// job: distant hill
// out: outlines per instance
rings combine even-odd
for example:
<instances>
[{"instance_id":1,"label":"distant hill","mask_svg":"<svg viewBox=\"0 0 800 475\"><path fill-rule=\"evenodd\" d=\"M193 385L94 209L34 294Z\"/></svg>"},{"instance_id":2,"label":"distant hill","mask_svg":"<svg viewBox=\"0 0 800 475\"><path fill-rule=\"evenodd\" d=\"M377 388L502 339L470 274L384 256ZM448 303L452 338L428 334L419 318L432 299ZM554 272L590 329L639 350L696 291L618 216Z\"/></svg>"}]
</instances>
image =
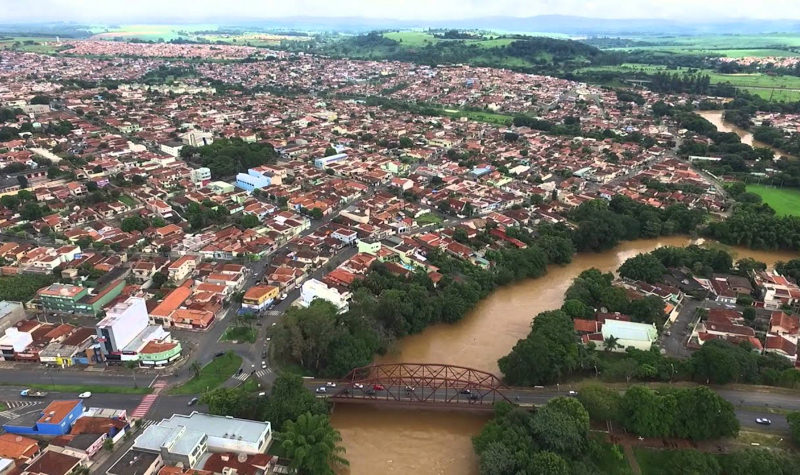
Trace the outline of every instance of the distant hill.
<instances>
[{"instance_id":1,"label":"distant hill","mask_svg":"<svg viewBox=\"0 0 800 475\"><path fill-rule=\"evenodd\" d=\"M578 67L593 63L605 54L593 46L572 40L516 35L471 36L466 38L450 39L454 34L450 32L433 34L428 32L371 32L366 34L347 36L317 41L311 45L311 52L330 56L360 59L381 59L405 61L431 65L463 63L479 66L498 67L513 69L520 71L553 74L563 73ZM307 48L306 44L297 47Z\"/></svg>"},{"instance_id":2,"label":"distant hill","mask_svg":"<svg viewBox=\"0 0 800 475\"><path fill-rule=\"evenodd\" d=\"M257 20L243 19L236 24L273 28L289 28L322 31L342 31L361 32L380 29L438 28L477 29L525 33L558 33L570 35L612 35L621 36L639 34L663 34L684 35L707 34L751 34L781 32L800 32L800 20L768 20L746 19L708 20L620 19L607 19L560 15L541 15L529 17L512 17L504 16L451 20L409 21L388 19L353 17L328 18L322 17L293 17ZM231 18L228 22L237 22Z\"/></svg>"}]
</instances>

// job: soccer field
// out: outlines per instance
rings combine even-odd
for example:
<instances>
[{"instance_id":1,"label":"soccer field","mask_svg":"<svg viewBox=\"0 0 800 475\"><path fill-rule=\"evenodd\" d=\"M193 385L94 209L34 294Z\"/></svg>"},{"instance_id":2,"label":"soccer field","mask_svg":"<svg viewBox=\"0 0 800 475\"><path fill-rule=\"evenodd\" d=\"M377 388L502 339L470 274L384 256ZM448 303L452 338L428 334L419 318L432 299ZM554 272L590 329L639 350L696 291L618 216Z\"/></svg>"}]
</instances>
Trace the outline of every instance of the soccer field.
<instances>
[{"instance_id":1,"label":"soccer field","mask_svg":"<svg viewBox=\"0 0 800 475\"><path fill-rule=\"evenodd\" d=\"M746 189L749 192L755 193L762 197L763 201L771 206L775 210L778 215L787 215L800 216L800 190L791 188L780 188L762 185L747 185Z\"/></svg>"}]
</instances>

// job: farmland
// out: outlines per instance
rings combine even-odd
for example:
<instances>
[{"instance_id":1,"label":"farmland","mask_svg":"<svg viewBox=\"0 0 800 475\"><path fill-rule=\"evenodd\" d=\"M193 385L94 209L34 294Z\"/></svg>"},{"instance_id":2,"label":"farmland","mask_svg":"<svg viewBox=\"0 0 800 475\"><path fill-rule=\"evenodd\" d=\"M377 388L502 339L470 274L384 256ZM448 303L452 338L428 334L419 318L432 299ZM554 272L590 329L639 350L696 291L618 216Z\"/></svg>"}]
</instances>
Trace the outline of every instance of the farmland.
<instances>
[{"instance_id":1,"label":"farmland","mask_svg":"<svg viewBox=\"0 0 800 475\"><path fill-rule=\"evenodd\" d=\"M760 195L762 200L775 210L777 215L785 215L800 216L800 190L789 188L778 188L770 186L760 185L748 185L746 189L750 192Z\"/></svg>"},{"instance_id":2,"label":"farmland","mask_svg":"<svg viewBox=\"0 0 800 475\"><path fill-rule=\"evenodd\" d=\"M741 57L749 56L762 57L773 56L777 57L796 56L800 55L800 35L778 34L768 34L764 35L715 35L693 36L636 36L627 38L646 44L641 46L636 45L628 47L608 48L614 50L662 52L677 54L691 54L716 56Z\"/></svg>"},{"instance_id":3,"label":"farmland","mask_svg":"<svg viewBox=\"0 0 800 475\"><path fill-rule=\"evenodd\" d=\"M784 75L769 75L760 73L744 74L722 74L709 69L675 68L668 68L662 65L627 63L615 66L596 66L580 69L584 72L595 71L609 71L625 73L633 73L640 72L650 74L661 72L684 74L682 73L697 73L708 75L712 84L729 83L738 88L760 96L766 99L781 101L795 101L800 100L800 77Z\"/></svg>"},{"instance_id":4,"label":"farmland","mask_svg":"<svg viewBox=\"0 0 800 475\"><path fill-rule=\"evenodd\" d=\"M463 41L467 44L472 45L476 45L487 48L504 46L515 40L512 38L506 38L490 35L472 39L461 40L443 39L430 33L419 31L401 31L397 32L390 32L382 34L385 37L397 41L406 47L416 48L425 46L428 44L435 44L441 42Z\"/></svg>"}]
</instances>

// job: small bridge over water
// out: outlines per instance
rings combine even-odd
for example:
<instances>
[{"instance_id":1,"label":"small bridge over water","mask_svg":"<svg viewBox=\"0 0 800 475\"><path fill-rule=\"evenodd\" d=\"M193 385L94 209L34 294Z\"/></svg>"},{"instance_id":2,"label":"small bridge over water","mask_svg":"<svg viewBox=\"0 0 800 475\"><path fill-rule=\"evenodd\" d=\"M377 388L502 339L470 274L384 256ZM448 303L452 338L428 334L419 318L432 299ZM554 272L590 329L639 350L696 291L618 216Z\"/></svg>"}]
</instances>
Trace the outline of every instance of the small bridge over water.
<instances>
[{"instance_id":1,"label":"small bridge over water","mask_svg":"<svg viewBox=\"0 0 800 475\"><path fill-rule=\"evenodd\" d=\"M337 388L327 388L327 398L334 402L363 403L388 403L405 406L447 406L478 410L491 410L494 403L501 401L511 402L507 394L514 392L502 383L498 377L490 373L466 367L438 364L400 363L398 364L375 364L352 370L343 380L337 381Z\"/></svg>"}]
</instances>

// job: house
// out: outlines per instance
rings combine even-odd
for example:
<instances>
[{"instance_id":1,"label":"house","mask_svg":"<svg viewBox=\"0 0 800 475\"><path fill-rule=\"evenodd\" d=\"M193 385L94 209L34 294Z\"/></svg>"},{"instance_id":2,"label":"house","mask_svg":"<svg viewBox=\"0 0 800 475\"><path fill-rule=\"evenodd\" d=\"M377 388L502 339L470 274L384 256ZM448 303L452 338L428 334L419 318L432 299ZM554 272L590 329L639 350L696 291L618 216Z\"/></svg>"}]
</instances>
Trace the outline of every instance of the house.
<instances>
[{"instance_id":1,"label":"house","mask_svg":"<svg viewBox=\"0 0 800 475\"><path fill-rule=\"evenodd\" d=\"M267 307L279 297L279 291L278 287L267 285L256 285L247 290L244 295L242 301L242 309L250 310L256 312L260 311Z\"/></svg>"},{"instance_id":2,"label":"house","mask_svg":"<svg viewBox=\"0 0 800 475\"><path fill-rule=\"evenodd\" d=\"M107 470L106 474L111 475L156 475L164 465L162 457L160 453L150 453L131 449L126 452Z\"/></svg>"},{"instance_id":3,"label":"house","mask_svg":"<svg viewBox=\"0 0 800 475\"><path fill-rule=\"evenodd\" d=\"M78 468L82 466L82 460L78 457L60 451L52 450L46 450L39 456L31 462L31 463L22 473L22 475L65 475L75 473Z\"/></svg>"},{"instance_id":4,"label":"house","mask_svg":"<svg viewBox=\"0 0 800 475\"><path fill-rule=\"evenodd\" d=\"M173 282L179 282L186 278L197 266L199 262L199 256L187 255L181 257L168 265L168 277Z\"/></svg>"},{"instance_id":5,"label":"house","mask_svg":"<svg viewBox=\"0 0 800 475\"><path fill-rule=\"evenodd\" d=\"M312 278L302 284L299 302L303 307L309 307L314 300L319 299L327 301L334 305L341 312L348 310L348 302L352 294L344 286L329 285L316 279Z\"/></svg>"},{"instance_id":6,"label":"house","mask_svg":"<svg viewBox=\"0 0 800 475\"><path fill-rule=\"evenodd\" d=\"M0 435L0 458L12 459L18 464L26 464L39 453L39 447L36 440L17 434L6 433Z\"/></svg>"}]
</instances>

